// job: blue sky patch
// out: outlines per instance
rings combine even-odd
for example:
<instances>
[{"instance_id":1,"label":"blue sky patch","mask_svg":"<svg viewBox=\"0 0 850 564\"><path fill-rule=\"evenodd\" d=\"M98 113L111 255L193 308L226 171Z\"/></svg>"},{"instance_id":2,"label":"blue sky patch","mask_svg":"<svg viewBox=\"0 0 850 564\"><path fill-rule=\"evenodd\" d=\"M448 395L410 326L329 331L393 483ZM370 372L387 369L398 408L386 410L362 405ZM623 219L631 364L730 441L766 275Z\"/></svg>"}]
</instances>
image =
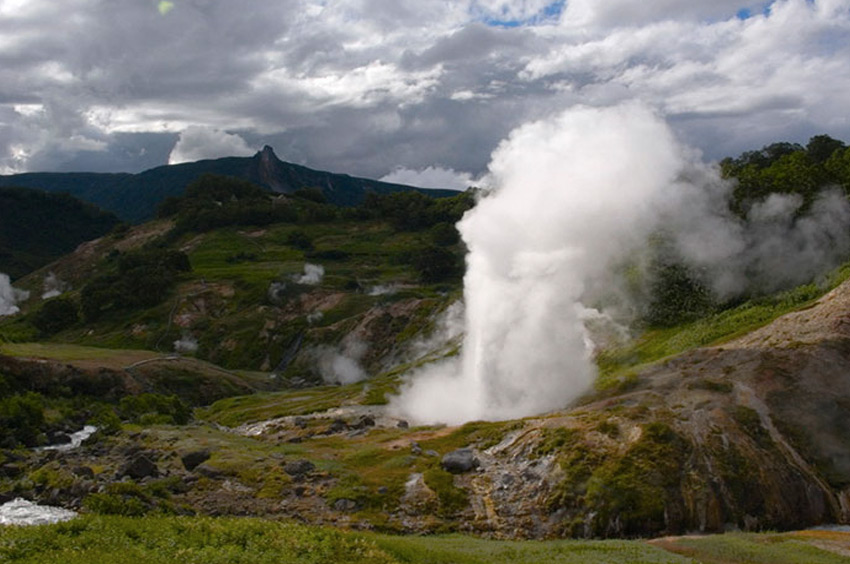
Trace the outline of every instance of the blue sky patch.
<instances>
[{"instance_id":1,"label":"blue sky patch","mask_svg":"<svg viewBox=\"0 0 850 564\"><path fill-rule=\"evenodd\" d=\"M548 22L555 21L560 17L566 5L566 0L556 0L545 7L544 9L530 17L523 19L504 19L497 16L484 16L478 20L492 27L514 28L526 25L537 25Z\"/></svg>"}]
</instances>

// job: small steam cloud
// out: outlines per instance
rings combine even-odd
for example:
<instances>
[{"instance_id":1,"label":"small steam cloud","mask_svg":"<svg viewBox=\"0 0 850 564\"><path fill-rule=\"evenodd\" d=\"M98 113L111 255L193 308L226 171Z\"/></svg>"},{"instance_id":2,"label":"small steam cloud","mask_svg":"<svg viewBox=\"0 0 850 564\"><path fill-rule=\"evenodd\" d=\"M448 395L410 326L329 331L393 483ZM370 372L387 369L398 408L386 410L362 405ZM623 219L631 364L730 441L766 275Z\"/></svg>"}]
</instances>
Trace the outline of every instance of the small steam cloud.
<instances>
[{"instance_id":1,"label":"small steam cloud","mask_svg":"<svg viewBox=\"0 0 850 564\"><path fill-rule=\"evenodd\" d=\"M47 276L45 276L43 283L43 292L41 296L42 300L45 300L57 297L69 289L68 285L57 277L54 272L49 272Z\"/></svg>"},{"instance_id":2,"label":"small steam cloud","mask_svg":"<svg viewBox=\"0 0 850 564\"><path fill-rule=\"evenodd\" d=\"M190 335L185 334L181 337L182 338L173 342L175 352L182 354L192 354L196 353L199 347L198 341Z\"/></svg>"},{"instance_id":3,"label":"small steam cloud","mask_svg":"<svg viewBox=\"0 0 850 564\"><path fill-rule=\"evenodd\" d=\"M325 271L323 266L309 263L306 263L304 267L304 275L294 275L293 280L299 284L316 285L320 284L324 276Z\"/></svg>"},{"instance_id":4,"label":"small steam cloud","mask_svg":"<svg viewBox=\"0 0 850 564\"><path fill-rule=\"evenodd\" d=\"M837 191L826 191L802 214L803 199L793 195L775 195L753 206L743 220L728 211L732 185L720 178L718 168L700 163L698 154L678 144L666 123L642 104L630 103L608 108L576 107L547 120L526 124L513 131L493 153L487 180L492 189L457 225L469 250L464 286L464 337L460 356L428 365L412 375L390 409L417 423L449 423L517 418L563 408L587 390L596 376L591 356L597 339L623 339L628 331L607 314L585 307L601 295L618 293L617 265L632 264L645 268L650 238L662 232L680 261L693 268L719 299L726 299L757 288L772 290L805 282L840 263L850 251L850 203Z\"/></svg>"},{"instance_id":5,"label":"small steam cloud","mask_svg":"<svg viewBox=\"0 0 850 564\"><path fill-rule=\"evenodd\" d=\"M385 285L376 285L371 287L366 295L373 296L390 295L394 294L398 292L398 285L394 284L389 284Z\"/></svg>"},{"instance_id":6,"label":"small steam cloud","mask_svg":"<svg viewBox=\"0 0 850 564\"><path fill-rule=\"evenodd\" d=\"M367 343L355 338L346 340L339 348L324 346L318 347L315 352L318 357L318 367L323 381L327 384L351 384L365 379L368 375L359 363L368 349Z\"/></svg>"},{"instance_id":7,"label":"small steam cloud","mask_svg":"<svg viewBox=\"0 0 850 564\"><path fill-rule=\"evenodd\" d=\"M275 304L279 304L283 302L284 293L286 289L286 282L281 282L275 281L270 284L267 292L267 296L270 302Z\"/></svg>"},{"instance_id":8,"label":"small steam cloud","mask_svg":"<svg viewBox=\"0 0 850 564\"><path fill-rule=\"evenodd\" d=\"M12 315L18 313L20 310L17 304L28 299L30 294L26 291L20 290L13 287L9 276L0 272L0 316Z\"/></svg>"}]
</instances>

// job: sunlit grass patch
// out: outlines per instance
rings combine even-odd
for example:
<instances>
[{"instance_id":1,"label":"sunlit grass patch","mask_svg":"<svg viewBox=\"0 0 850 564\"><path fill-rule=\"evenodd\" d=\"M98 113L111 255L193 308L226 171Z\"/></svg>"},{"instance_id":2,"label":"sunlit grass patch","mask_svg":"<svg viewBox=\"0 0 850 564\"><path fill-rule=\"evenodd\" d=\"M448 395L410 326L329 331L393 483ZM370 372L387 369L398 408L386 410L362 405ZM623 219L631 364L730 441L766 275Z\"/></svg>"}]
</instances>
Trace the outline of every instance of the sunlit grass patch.
<instances>
[{"instance_id":1,"label":"sunlit grass patch","mask_svg":"<svg viewBox=\"0 0 850 564\"><path fill-rule=\"evenodd\" d=\"M156 353L151 351L110 349L104 348L61 343L0 343L0 353L11 356L31 358L37 358L67 362L83 360L116 360L127 364L160 356Z\"/></svg>"},{"instance_id":2,"label":"sunlit grass patch","mask_svg":"<svg viewBox=\"0 0 850 564\"><path fill-rule=\"evenodd\" d=\"M811 538L799 533L787 534L751 534L738 533L697 537L679 537L663 545L667 549L691 557L701 562L739 564L761 562L775 564L832 564L845 563L849 560L846 555L819 548L808 542Z\"/></svg>"}]
</instances>

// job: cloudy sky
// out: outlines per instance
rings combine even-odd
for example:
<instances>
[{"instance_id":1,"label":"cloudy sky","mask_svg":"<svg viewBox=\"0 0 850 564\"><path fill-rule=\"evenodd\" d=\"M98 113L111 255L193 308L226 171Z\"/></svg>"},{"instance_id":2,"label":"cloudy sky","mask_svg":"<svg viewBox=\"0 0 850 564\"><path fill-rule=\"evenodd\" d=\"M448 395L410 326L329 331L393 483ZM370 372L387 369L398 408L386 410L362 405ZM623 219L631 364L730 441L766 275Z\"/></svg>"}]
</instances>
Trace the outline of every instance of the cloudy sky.
<instances>
[{"instance_id":1,"label":"cloudy sky","mask_svg":"<svg viewBox=\"0 0 850 564\"><path fill-rule=\"evenodd\" d=\"M579 104L601 106L638 98L666 117L680 138L712 160L780 140L803 142L822 132L850 142L850 0L558 0L169 0L0 0L0 173L79 170L135 172L166 163L234 155L249 155L269 143L282 159L321 169L428 185L463 185L485 170L493 149L513 128Z\"/></svg>"}]
</instances>

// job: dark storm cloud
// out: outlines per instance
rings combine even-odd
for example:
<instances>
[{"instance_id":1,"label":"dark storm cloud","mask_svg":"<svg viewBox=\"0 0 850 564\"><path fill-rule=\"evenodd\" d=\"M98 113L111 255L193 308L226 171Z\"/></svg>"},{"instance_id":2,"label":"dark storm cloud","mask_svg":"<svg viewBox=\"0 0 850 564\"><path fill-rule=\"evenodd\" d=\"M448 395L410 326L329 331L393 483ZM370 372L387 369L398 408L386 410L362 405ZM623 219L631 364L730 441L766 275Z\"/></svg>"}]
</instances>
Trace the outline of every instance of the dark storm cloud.
<instances>
[{"instance_id":1,"label":"dark storm cloud","mask_svg":"<svg viewBox=\"0 0 850 564\"><path fill-rule=\"evenodd\" d=\"M664 0L649 5L635 0L573 0L555 10L547 0L397 0L275 0L250 4L221 0L174 0L161 6L159 0L0 0L0 170L135 170L194 155L217 156L224 150L248 151L271 143L281 157L320 168L379 177L399 168L418 169L434 166L476 174L485 169L491 152L513 127L577 104L605 105L636 97L670 118L679 136L717 158L780 139L805 142L809 135L823 132L850 140L846 94L850 85L850 0L779 0L775 2ZM513 27L484 25L495 20Z\"/></svg>"}]
</instances>

